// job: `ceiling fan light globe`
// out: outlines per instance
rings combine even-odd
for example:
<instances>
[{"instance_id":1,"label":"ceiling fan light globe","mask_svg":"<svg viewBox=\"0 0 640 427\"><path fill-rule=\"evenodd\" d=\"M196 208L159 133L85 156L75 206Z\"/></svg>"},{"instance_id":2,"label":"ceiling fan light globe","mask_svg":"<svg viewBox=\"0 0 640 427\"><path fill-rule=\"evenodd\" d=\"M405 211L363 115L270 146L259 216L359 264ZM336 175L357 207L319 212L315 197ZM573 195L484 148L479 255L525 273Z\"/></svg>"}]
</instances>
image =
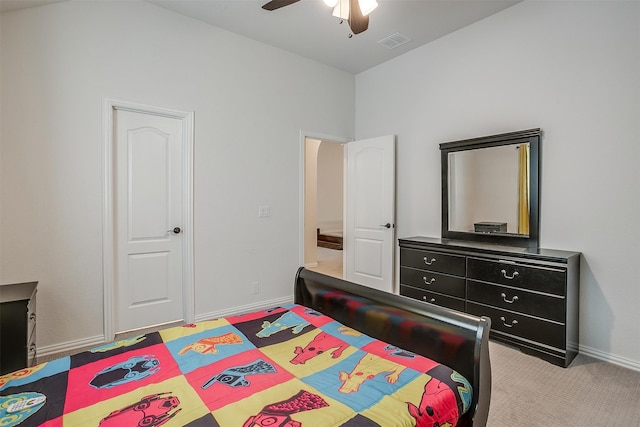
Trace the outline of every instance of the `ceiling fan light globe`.
<instances>
[{"instance_id":1,"label":"ceiling fan light globe","mask_svg":"<svg viewBox=\"0 0 640 427\"><path fill-rule=\"evenodd\" d=\"M340 1L338 0L323 0L325 4L329 7L334 8L337 4Z\"/></svg>"},{"instance_id":2,"label":"ceiling fan light globe","mask_svg":"<svg viewBox=\"0 0 640 427\"><path fill-rule=\"evenodd\" d=\"M335 17L347 20L349 19L349 1L347 0L339 0L334 9L332 15Z\"/></svg>"},{"instance_id":3,"label":"ceiling fan light globe","mask_svg":"<svg viewBox=\"0 0 640 427\"><path fill-rule=\"evenodd\" d=\"M378 4L376 0L359 0L359 5L363 16L367 16L370 13L375 9L377 8Z\"/></svg>"}]
</instances>

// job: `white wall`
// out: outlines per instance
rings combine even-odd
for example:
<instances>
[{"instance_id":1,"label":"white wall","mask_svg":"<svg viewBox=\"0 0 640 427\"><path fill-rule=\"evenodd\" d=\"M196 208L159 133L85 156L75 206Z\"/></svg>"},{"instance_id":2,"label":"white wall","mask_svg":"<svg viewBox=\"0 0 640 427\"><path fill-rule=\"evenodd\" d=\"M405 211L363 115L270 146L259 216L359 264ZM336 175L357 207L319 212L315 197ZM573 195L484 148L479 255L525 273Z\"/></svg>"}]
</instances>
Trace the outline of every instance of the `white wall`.
<instances>
[{"instance_id":1,"label":"white wall","mask_svg":"<svg viewBox=\"0 0 640 427\"><path fill-rule=\"evenodd\" d=\"M102 239L102 99L106 97L195 112L195 248L196 316L292 295L294 274L299 263L300 130L352 138L354 131L354 76L184 17L141 1L71 1L6 13L1 18L2 85L0 135L2 204L0 280L4 283L31 280L40 280L38 296L38 347L49 347L99 337L103 334ZM270 205L270 218L258 218L258 205ZM250 282L260 281L260 295L251 295Z\"/></svg>"},{"instance_id":2,"label":"white wall","mask_svg":"<svg viewBox=\"0 0 640 427\"><path fill-rule=\"evenodd\" d=\"M304 266L308 268L317 267L318 263L317 250L317 235L318 177L318 154L321 143L321 140L310 138L305 138L304 147L305 168L304 169Z\"/></svg>"},{"instance_id":3,"label":"white wall","mask_svg":"<svg viewBox=\"0 0 640 427\"><path fill-rule=\"evenodd\" d=\"M581 251L580 347L583 352L640 370L640 269L638 245L640 238L640 142L640 2L596 1L527 1L356 76L356 138L397 133L398 191L398 237L417 235L440 236L440 153L437 145L441 142L539 127L543 129L541 166L541 247Z\"/></svg>"},{"instance_id":4,"label":"white wall","mask_svg":"<svg viewBox=\"0 0 640 427\"><path fill-rule=\"evenodd\" d=\"M343 194L344 144L337 143L326 141L322 141L319 148L317 160L318 185L317 190L317 226L324 232L338 232L342 233L343 227Z\"/></svg>"}]
</instances>

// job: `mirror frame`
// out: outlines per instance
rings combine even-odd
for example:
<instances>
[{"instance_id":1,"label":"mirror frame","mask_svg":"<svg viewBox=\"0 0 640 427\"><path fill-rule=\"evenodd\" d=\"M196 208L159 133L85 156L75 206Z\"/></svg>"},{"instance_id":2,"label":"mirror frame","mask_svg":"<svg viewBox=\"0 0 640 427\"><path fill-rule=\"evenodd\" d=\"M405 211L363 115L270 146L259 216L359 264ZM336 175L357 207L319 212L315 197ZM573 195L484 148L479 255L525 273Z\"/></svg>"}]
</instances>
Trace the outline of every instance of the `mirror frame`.
<instances>
[{"instance_id":1,"label":"mirror frame","mask_svg":"<svg viewBox=\"0 0 640 427\"><path fill-rule=\"evenodd\" d=\"M441 156L442 209L442 239L449 239L491 243L522 247L538 247L539 233L540 207L540 143L542 132L539 128L450 142L440 144ZM522 143L530 143L530 176L529 191L530 195L529 208L529 235L498 233L487 233L465 232L449 230L449 154L454 152L508 145L524 144Z\"/></svg>"}]
</instances>

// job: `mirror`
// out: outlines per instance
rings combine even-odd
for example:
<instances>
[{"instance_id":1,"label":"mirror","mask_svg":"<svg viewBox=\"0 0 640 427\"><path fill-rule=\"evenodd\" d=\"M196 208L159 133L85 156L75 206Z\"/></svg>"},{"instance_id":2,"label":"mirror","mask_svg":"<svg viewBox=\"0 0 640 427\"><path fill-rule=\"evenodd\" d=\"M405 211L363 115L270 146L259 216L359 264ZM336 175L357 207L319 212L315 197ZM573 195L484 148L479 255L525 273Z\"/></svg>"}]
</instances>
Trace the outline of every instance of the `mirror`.
<instances>
[{"instance_id":1,"label":"mirror","mask_svg":"<svg viewBox=\"0 0 640 427\"><path fill-rule=\"evenodd\" d=\"M540 128L523 131L445 143L440 144L442 171L442 238L487 242L514 246L537 247L539 227L539 145L541 133Z\"/></svg>"}]
</instances>

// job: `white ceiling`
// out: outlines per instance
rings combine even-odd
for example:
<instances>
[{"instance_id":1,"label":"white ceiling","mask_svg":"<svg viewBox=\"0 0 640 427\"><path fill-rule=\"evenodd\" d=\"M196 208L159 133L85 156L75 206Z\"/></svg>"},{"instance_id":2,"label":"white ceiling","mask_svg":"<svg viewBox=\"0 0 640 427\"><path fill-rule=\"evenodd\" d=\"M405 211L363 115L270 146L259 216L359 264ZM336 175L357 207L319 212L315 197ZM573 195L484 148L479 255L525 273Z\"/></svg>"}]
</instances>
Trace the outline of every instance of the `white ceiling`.
<instances>
[{"instance_id":1,"label":"white ceiling","mask_svg":"<svg viewBox=\"0 0 640 427\"><path fill-rule=\"evenodd\" d=\"M339 24L338 19L331 16L331 9L324 4L323 0L304 0L274 11L265 11L260 6L269 0L145 0L150 3L195 19L352 73L356 74L516 4L523 0L378 0L379 7L371 13L368 30L351 38L347 23ZM0 12L57 2L65 0L0 0ZM391 50L377 42L397 32L409 37L412 41ZM123 1L119 0L84 0L89 1Z\"/></svg>"}]
</instances>

